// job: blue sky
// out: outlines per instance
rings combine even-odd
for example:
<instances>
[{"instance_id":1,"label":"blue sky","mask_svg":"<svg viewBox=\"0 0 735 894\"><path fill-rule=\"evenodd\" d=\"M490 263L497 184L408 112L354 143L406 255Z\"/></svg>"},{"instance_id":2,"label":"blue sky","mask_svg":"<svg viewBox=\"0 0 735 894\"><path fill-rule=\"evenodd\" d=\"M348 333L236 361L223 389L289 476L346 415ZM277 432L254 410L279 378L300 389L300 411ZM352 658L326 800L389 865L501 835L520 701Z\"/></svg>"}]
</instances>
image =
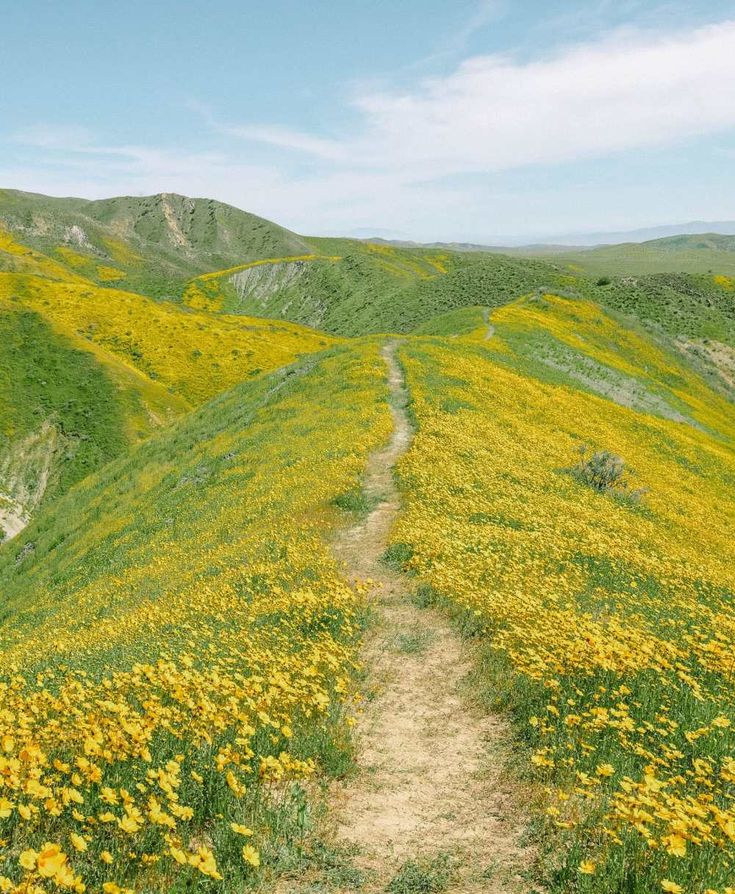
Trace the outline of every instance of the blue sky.
<instances>
[{"instance_id":1,"label":"blue sky","mask_svg":"<svg viewBox=\"0 0 735 894\"><path fill-rule=\"evenodd\" d=\"M576 232L630 228L697 219L735 219L735 3L584 0L422 0L357 2L274 0L268 3L216 0L205 3L129 0L125 3L31 0L3 5L3 90L0 96L0 185L60 195L102 196L172 191L218 198L307 233L381 233L425 240L526 240Z\"/></svg>"}]
</instances>

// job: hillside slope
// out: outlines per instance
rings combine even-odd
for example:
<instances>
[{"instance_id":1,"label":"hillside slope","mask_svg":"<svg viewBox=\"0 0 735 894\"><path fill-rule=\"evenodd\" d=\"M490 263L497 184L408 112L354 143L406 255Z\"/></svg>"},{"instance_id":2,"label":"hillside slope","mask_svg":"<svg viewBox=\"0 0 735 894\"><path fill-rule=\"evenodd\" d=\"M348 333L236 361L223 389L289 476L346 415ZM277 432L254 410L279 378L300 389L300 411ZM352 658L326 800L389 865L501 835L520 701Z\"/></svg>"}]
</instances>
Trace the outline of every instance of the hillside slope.
<instances>
[{"instance_id":1,"label":"hillside slope","mask_svg":"<svg viewBox=\"0 0 735 894\"><path fill-rule=\"evenodd\" d=\"M384 332L406 333L438 314L467 305L498 305L538 289L594 289L592 283L561 268L528 259L517 260L502 255L440 252L435 250L399 248L388 245L337 239L310 240L325 253L298 258L265 260L199 277L188 286L184 300L192 306L291 320L348 337Z\"/></svg>"},{"instance_id":2,"label":"hillside slope","mask_svg":"<svg viewBox=\"0 0 735 894\"><path fill-rule=\"evenodd\" d=\"M270 883L291 866L306 871L318 850L302 849L312 808L299 779L343 774L351 765L348 725L363 587L349 587L330 547L336 530L371 501L359 488L368 457L389 438L390 412L379 338L343 343L235 387L80 483L44 509L22 534L0 550L0 642L6 710L0 713L0 740L15 769L0 801L11 883L37 879L45 841L59 847L72 885L233 890ZM691 889L725 882L731 871L730 823L735 813L729 766L735 708L729 682L733 614L735 427L730 403L696 376L685 357L587 302L545 294L486 310L461 308L436 321L437 334L405 337L400 347L417 433L397 470L405 504L391 535L387 560L414 575L418 601L442 606L486 649L474 671L477 690L513 707L519 748L541 790L539 879L551 892L649 892L667 878ZM619 453L630 470L630 488L595 489L584 480L578 447ZM639 818L650 798L658 813ZM701 550L701 531L713 549Z\"/></svg>"},{"instance_id":3,"label":"hillside slope","mask_svg":"<svg viewBox=\"0 0 735 894\"><path fill-rule=\"evenodd\" d=\"M293 324L221 316L214 319L122 290L100 287L77 279L61 280L29 274L0 273L0 331L4 346L0 362L0 536L15 536L43 501L51 499L187 411L241 381L287 364L298 357L324 348L335 340Z\"/></svg>"},{"instance_id":4,"label":"hillside slope","mask_svg":"<svg viewBox=\"0 0 735 894\"><path fill-rule=\"evenodd\" d=\"M101 349L195 406L248 377L286 364L299 355L322 349L334 341L330 337L294 324L241 317L211 316L181 309L168 303L157 302L135 293L74 282L56 282L41 277L0 274L0 296L17 305L35 310L60 332L71 335L91 350Z\"/></svg>"},{"instance_id":5,"label":"hillside slope","mask_svg":"<svg viewBox=\"0 0 735 894\"><path fill-rule=\"evenodd\" d=\"M161 194L145 197L121 197L94 201L66 198L55 198L10 190L0 190L0 225L15 241L40 254L45 255L65 272L60 276L79 275L98 284L114 283L156 297L167 297L178 301L184 282L197 274L264 257L301 254L311 250L301 237L271 222L214 200L194 199L174 194ZM17 259L0 252L0 269L16 269Z\"/></svg>"},{"instance_id":6,"label":"hillside slope","mask_svg":"<svg viewBox=\"0 0 735 894\"><path fill-rule=\"evenodd\" d=\"M483 889L501 864L492 855L505 802L526 789L527 814L503 829L507 847L519 859L515 881L557 894L648 894L652 891L725 892L735 872L735 704L731 683L735 634L735 487L735 287L723 272L591 277L573 263L301 237L224 205L172 196L87 202L4 193L0 202L0 526L15 536L0 546L0 888L7 893L279 890L285 876L298 892L351 888L403 891L395 879L424 879L421 847L431 842L434 871ZM467 701L459 682L472 661L472 700L513 720L516 775L493 754L493 799L479 782L482 742L500 748L509 722L494 714L472 722L471 748L461 746ZM355 765L352 730L366 697L392 707L373 743L390 734L394 767ZM370 616L392 667L424 674L418 708L403 678L367 685L358 658L362 627ZM352 854L334 831L340 816L364 817L358 837L365 853ZM357 776L342 789L339 811L323 818L334 777ZM407 821L412 830L397 850L381 818ZM417 627L422 605L434 611L426 642ZM376 853L384 858L376 874L359 875ZM422 801L412 814L392 791ZM433 700L431 689L452 679L454 688ZM446 618L471 642L463 650ZM467 838L472 816L486 832Z\"/></svg>"},{"instance_id":7,"label":"hillside slope","mask_svg":"<svg viewBox=\"0 0 735 894\"><path fill-rule=\"evenodd\" d=\"M109 353L99 350L89 350L81 339L54 327L41 313L5 297L0 283L0 337L3 347L0 357L0 538L18 533L44 500L49 500L188 410L188 403Z\"/></svg>"},{"instance_id":8,"label":"hillside slope","mask_svg":"<svg viewBox=\"0 0 735 894\"><path fill-rule=\"evenodd\" d=\"M70 884L99 890L103 883L159 889L225 880L226 890L238 890L258 878L259 853L270 868L299 847L304 793L284 784L321 772L342 772L348 759L344 711L361 607L329 551L328 540L341 515L332 502L355 489L368 452L387 438L390 425L383 368L375 345L337 349L234 389L84 482L50 506L21 536L0 550L0 649L4 708L0 714L1 767L15 767L0 793L0 828L12 838L5 874L38 878L17 855L55 840L69 857Z\"/></svg>"},{"instance_id":9,"label":"hillside slope","mask_svg":"<svg viewBox=\"0 0 735 894\"><path fill-rule=\"evenodd\" d=\"M132 292L185 305L198 311L282 319L347 337L376 332L408 332L453 309L476 306L493 307L535 291L549 290L592 300L641 319L651 326L694 342L692 350L704 365L723 368L718 347L713 353L701 341L708 338L735 348L735 323L730 296L734 236L677 236L641 244L606 246L576 254L561 254L541 259L473 251L452 251L445 247L400 246L346 239L305 237L222 203L167 194L139 198L125 197L96 201L59 199L5 190L0 191L0 270Z\"/></svg>"},{"instance_id":10,"label":"hillside slope","mask_svg":"<svg viewBox=\"0 0 735 894\"><path fill-rule=\"evenodd\" d=\"M397 467L406 507L393 532L390 555L418 580L418 597L426 604L443 607L481 648L472 686L490 705L512 711L517 738L543 802L538 816L542 882L553 892L725 891L733 876L735 801L733 766L735 703L731 683L735 625L735 550L730 532L735 521L735 430L731 406L694 380L684 361L664 352L592 307L548 297L542 302L503 306L491 316L492 335L484 327L465 337L410 339L401 347L417 428L414 445ZM588 476L594 451L610 451L624 461L630 483L598 488Z\"/></svg>"},{"instance_id":11,"label":"hillside slope","mask_svg":"<svg viewBox=\"0 0 735 894\"><path fill-rule=\"evenodd\" d=\"M735 274L735 236L711 233L699 235L683 235L671 236L639 243L625 243L603 246L582 250L561 251L555 254L555 261L576 263L591 273L608 275L666 273L718 273L730 276Z\"/></svg>"}]
</instances>

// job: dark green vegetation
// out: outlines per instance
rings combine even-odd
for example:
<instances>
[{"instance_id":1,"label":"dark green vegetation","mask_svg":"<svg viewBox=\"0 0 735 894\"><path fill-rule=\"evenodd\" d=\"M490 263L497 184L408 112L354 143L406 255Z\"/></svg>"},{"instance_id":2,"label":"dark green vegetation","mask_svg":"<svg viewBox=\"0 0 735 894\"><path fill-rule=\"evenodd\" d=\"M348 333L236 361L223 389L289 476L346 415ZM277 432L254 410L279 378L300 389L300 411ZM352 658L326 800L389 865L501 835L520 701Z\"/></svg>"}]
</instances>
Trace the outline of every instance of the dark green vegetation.
<instances>
[{"instance_id":1,"label":"dark green vegetation","mask_svg":"<svg viewBox=\"0 0 735 894\"><path fill-rule=\"evenodd\" d=\"M500 255L466 253L453 255L422 249L399 249L348 240L311 240L325 251L342 254L338 260L306 262L287 283L267 294L255 284L250 294L240 298L237 310L242 313L280 317L342 335L351 336L382 332L410 332L440 314L470 305L497 306L536 289L559 291L578 281L561 270L539 261L514 259Z\"/></svg>"},{"instance_id":2,"label":"dark green vegetation","mask_svg":"<svg viewBox=\"0 0 735 894\"><path fill-rule=\"evenodd\" d=\"M426 858L406 861L388 885L386 891L390 894L438 894L448 889L451 879L451 862L447 854L441 854L431 859Z\"/></svg>"},{"instance_id":3,"label":"dark green vegetation","mask_svg":"<svg viewBox=\"0 0 735 894\"><path fill-rule=\"evenodd\" d=\"M53 331L39 315L31 311L0 306L0 459L6 458L13 445L22 451L27 441L46 429L47 433L39 450L50 450L53 454L48 482L45 488L46 497L63 491L124 451L129 442L124 435L126 415L140 413L138 395L131 391L124 393L118 389L92 355L75 347ZM17 482L33 490L35 481Z\"/></svg>"},{"instance_id":4,"label":"dark green vegetation","mask_svg":"<svg viewBox=\"0 0 735 894\"><path fill-rule=\"evenodd\" d=\"M735 333L735 292L727 277L716 282L715 277L697 274L674 274L663 273L639 277L617 277L610 284L600 289L597 299L603 305L634 317L642 322L661 329L672 337L685 336L720 339L732 344Z\"/></svg>"}]
</instances>

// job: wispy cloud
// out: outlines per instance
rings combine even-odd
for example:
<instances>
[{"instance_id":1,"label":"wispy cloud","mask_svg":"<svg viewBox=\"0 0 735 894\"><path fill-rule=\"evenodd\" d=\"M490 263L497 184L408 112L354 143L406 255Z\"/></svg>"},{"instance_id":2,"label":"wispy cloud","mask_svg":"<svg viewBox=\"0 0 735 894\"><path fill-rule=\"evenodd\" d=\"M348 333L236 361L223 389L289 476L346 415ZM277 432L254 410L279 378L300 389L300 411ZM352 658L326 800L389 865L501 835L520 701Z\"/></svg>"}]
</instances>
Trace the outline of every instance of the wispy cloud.
<instances>
[{"instance_id":1,"label":"wispy cloud","mask_svg":"<svg viewBox=\"0 0 735 894\"><path fill-rule=\"evenodd\" d=\"M326 161L347 161L348 146L337 140L328 139L280 126L268 125L234 126L222 125L216 125L216 129L221 133L242 139L306 153Z\"/></svg>"},{"instance_id":2,"label":"wispy cloud","mask_svg":"<svg viewBox=\"0 0 735 894\"><path fill-rule=\"evenodd\" d=\"M38 124L16 131L10 135L10 140L33 148L67 151L82 151L94 142L94 133L88 128L75 125L61 125Z\"/></svg>"},{"instance_id":3,"label":"wispy cloud","mask_svg":"<svg viewBox=\"0 0 735 894\"><path fill-rule=\"evenodd\" d=\"M353 101L362 118L361 132L334 141L289 131L287 137L266 127L256 128L258 140L366 168L401 171L406 178L425 179L459 173L500 171L534 164L552 164L650 146L665 145L691 136L712 133L735 126L735 105L732 101L732 85L735 81L735 21L730 21L664 37L621 30L601 41L567 47L546 58L521 63L506 55L479 56L467 60L448 76L423 79L414 89L365 92Z\"/></svg>"},{"instance_id":4,"label":"wispy cloud","mask_svg":"<svg viewBox=\"0 0 735 894\"><path fill-rule=\"evenodd\" d=\"M455 31L444 36L437 48L428 55L403 67L402 72L420 71L443 60L454 59L465 52L472 38L491 24L503 18L508 12L508 0L479 0L470 14L458 26Z\"/></svg>"}]
</instances>

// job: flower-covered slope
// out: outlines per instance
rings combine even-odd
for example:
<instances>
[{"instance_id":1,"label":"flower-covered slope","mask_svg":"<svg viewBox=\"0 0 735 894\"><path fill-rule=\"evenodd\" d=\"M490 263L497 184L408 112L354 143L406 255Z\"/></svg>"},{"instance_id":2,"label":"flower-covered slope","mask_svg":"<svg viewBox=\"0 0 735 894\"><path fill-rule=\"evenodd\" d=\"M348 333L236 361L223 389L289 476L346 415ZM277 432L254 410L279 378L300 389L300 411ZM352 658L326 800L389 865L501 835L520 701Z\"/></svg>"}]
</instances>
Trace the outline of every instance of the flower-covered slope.
<instances>
[{"instance_id":1,"label":"flower-covered slope","mask_svg":"<svg viewBox=\"0 0 735 894\"><path fill-rule=\"evenodd\" d=\"M0 553L0 825L2 890L174 890L207 882L219 889L236 890L280 858L294 828L303 830L303 792L288 788L291 780L340 769L346 758L346 704L360 614L360 600L344 579L328 545L340 515L332 501L356 487L368 453L387 438L390 427L384 368L376 345L369 343L328 352L234 389L69 491Z\"/></svg>"},{"instance_id":2,"label":"flower-covered slope","mask_svg":"<svg viewBox=\"0 0 735 894\"><path fill-rule=\"evenodd\" d=\"M724 891L735 877L735 604L735 456L732 406L695 378L682 362L588 304L549 297L545 300L497 309L488 324L461 338L407 340L402 350L418 433L399 469L406 509L393 534L393 551L418 578L424 598L451 607L467 631L488 645L479 678L495 702L513 709L544 808L553 891L650 892L661 890ZM629 488L594 489L580 473L580 446L621 457L630 471ZM642 409L646 395L662 401ZM605 391L611 381L628 392Z\"/></svg>"}]
</instances>

